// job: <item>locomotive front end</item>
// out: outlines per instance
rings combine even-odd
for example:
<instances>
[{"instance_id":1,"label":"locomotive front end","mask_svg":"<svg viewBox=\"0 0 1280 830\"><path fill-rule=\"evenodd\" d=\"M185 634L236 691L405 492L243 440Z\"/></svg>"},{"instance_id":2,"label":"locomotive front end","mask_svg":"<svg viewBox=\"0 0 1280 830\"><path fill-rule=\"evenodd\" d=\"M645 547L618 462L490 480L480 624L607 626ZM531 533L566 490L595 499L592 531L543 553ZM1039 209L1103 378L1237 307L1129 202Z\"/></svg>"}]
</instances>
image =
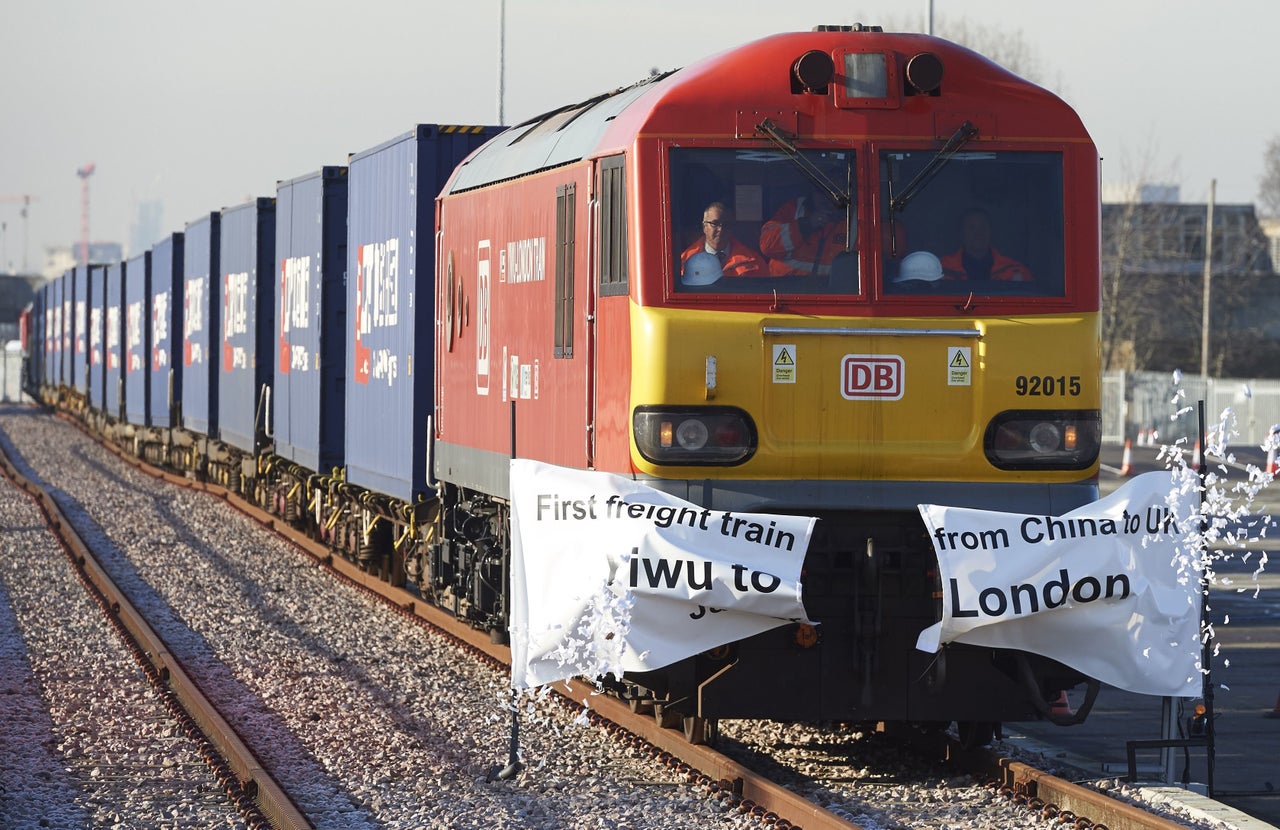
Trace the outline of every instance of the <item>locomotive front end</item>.
<instances>
[{"instance_id":1,"label":"locomotive front end","mask_svg":"<svg viewBox=\"0 0 1280 830\"><path fill-rule=\"evenodd\" d=\"M823 32L775 38L699 65L655 107L636 151L640 283L626 323L630 338L628 459L634 473L653 486L710 509L819 516L802 575L806 611L819 626L787 625L633 680L667 706L696 718L744 717L983 724L1045 716L1058 692L1088 678L1039 654L954 646L932 655L915 649L916 636L942 613L937 561L917 505L936 504L1055 516L1095 500L1100 433L1097 150L1063 102L960 47L931 38L866 31ZM754 90L754 108L724 89L728 78ZM597 454L608 459L611 435L597 434Z\"/></svg>"}]
</instances>

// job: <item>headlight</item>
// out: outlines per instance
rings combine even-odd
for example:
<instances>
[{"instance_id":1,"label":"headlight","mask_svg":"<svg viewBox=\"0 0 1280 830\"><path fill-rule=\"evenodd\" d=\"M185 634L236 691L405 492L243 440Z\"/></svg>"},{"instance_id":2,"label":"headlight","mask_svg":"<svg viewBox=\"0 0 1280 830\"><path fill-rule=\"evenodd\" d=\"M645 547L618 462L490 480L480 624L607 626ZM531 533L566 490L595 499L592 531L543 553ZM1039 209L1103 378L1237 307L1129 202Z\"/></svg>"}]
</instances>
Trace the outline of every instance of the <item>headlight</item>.
<instances>
[{"instance_id":1,"label":"headlight","mask_svg":"<svg viewBox=\"0 0 1280 830\"><path fill-rule=\"evenodd\" d=\"M1061 448L1062 431L1057 424L1048 422L1040 422L1031 428L1028 438L1030 447L1038 453L1053 453Z\"/></svg>"},{"instance_id":2,"label":"headlight","mask_svg":"<svg viewBox=\"0 0 1280 830\"><path fill-rule=\"evenodd\" d=\"M1035 411L1003 411L989 423L984 440L984 450L989 461L997 468L1011 470L1039 469L1078 470L1088 468L1097 460L1100 450L1101 422L1099 410Z\"/></svg>"},{"instance_id":3,"label":"headlight","mask_svg":"<svg viewBox=\"0 0 1280 830\"><path fill-rule=\"evenodd\" d=\"M753 422L745 412L731 407L693 407L676 409L666 407L646 406L637 408L632 416L635 441L641 456L652 463L666 465L737 465L749 459L756 449L756 432Z\"/></svg>"},{"instance_id":4,"label":"headlight","mask_svg":"<svg viewBox=\"0 0 1280 830\"><path fill-rule=\"evenodd\" d=\"M704 421L694 417L680 421L675 433L676 442L681 449L692 451L697 451L706 446L709 436L709 429Z\"/></svg>"}]
</instances>

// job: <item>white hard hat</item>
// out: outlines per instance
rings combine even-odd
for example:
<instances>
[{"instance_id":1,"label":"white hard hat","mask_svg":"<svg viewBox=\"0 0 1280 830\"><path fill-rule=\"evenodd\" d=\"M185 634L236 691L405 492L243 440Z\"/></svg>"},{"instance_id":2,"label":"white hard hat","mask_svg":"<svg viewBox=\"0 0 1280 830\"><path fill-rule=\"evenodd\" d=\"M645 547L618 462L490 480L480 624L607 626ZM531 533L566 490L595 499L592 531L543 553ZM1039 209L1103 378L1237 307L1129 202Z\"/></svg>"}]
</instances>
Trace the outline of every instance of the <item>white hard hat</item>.
<instances>
[{"instance_id":1,"label":"white hard hat","mask_svg":"<svg viewBox=\"0 0 1280 830\"><path fill-rule=\"evenodd\" d=\"M943 276L943 271L940 260L932 253L925 251L916 251L906 255L902 260L898 275L894 281L901 282L915 280L930 282L940 280Z\"/></svg>"},{"instance_id":2,"label":"white hard hat","mask_svg":"<svg viewBox=\"0 0 1280 830\"><path fill-rule=\"evenodd\" d=\"M714 284L722 275L721 265L718 258L713 254L703 251L692 256L686 261L682 278L683 285L702 286Z\"/></svg>"}]
</instances>

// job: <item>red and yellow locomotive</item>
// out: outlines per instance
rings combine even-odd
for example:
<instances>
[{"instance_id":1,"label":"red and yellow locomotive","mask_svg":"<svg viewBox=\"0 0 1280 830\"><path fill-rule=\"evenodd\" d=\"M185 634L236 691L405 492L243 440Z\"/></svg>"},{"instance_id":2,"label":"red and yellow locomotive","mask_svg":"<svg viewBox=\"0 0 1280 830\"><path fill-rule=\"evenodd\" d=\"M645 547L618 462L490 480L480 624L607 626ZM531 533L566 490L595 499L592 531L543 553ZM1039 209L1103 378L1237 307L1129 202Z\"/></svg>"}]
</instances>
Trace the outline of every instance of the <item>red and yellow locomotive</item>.
<instances>
[{"instance_id":1,"label":"red and yellow locomotive","mask_svg":"<svg viewBox=\"0 0 1280 830\"><path fill-rule=\"evenodd\" d=\"M979 736L994 722L1053 715L1048 701L1087 677L1036 654L953 644L936 656L915 650L916 637L942 613L935 555L917 506L928 503L1057 516L1096 499L1100 424L1098 152L1075 113L1055 96L946 40L850 26L774 36L503 130L469 155L490 129L426 126L351 158L351 166L283 183L280 205L311 204L327 218L267 233L270 199L239 226L202 217L137 264L72 272L39 291L27 324L27 389L49 404L77 402L133 451L215 480L267 506L378 574L500 636L508 625L510 458L625 475L710 510L818 516L801 577L809 626L783 626L618 683L625 694L649 698L689 726L724 717L967 724ZM159 356L205 317L171 318L177 308L206 309L211 333L221 304L191 286L242 286L244 342L222 342L254 378L234 385L210 372L154 360L152 383L121 406L100 395L125 388L71 346L124 299L119 280L107 298L103 273L152 283L150 349ZM312 323L301 287L288 288L305 271L323 310ZM450 170L431 228L419 205ZM315 271L290 257L322 249Z\"/></svg>"},{"instance_id":2,"label":"red and yellow locomotive","mask_svg":"<svg viewBox=\"0 0 1280 830\"><path fill-rule=\"evenodd\" d=\"M707 508L819 516L804 570L804 600L820 632L785 626L626 682L628 689L689 717L986 723L1049 715L1048 699L1085 678L1039 655L954 646L935 656L914 650L915 639L939 614L934 554L916 506L922 502L1056 515L1095 499L1099 439L1099 157L1077 115L1060 99L964 48L940 39L853 26L774 36L518 125L492 139L458 168L437 201L436 367L432 454L444 504L429 571L439 580L469 561L488 561L488 593L472 597L474 611L501 625L508 459L513 456L630 476Z\"/></svg>"}]
</instances>

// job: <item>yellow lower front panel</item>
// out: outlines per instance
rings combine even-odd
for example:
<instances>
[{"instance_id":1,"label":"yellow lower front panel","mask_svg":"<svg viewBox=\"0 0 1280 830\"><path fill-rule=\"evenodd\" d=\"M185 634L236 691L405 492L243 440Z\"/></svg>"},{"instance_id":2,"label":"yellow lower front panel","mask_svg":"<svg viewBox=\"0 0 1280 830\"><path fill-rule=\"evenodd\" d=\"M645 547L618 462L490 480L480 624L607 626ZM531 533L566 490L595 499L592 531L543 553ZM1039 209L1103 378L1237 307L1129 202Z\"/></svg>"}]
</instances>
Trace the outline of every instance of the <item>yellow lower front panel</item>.
<instances>
[{"instance_id":1,"label":"yellow lower front panel","mask_svg":"<svg viewBox=\"0 0 1280 830\"><path fill-rule=\"evenodd\" d=\"M745 463L733 468L674 468L653 466L632 452L639 470L661 477L1048 482L1077 481L1095 474L1097 469L1062 471L1001 471L989 464L983 440L992 416L1005 410L1098 410L1100 399L1097 320L1095 314L1031 317L883 318L812 317L642 308L633 308L632 405L713 405L739 407L750 415L758 432L758 451Z\"/></svg>"}]
</instances>

